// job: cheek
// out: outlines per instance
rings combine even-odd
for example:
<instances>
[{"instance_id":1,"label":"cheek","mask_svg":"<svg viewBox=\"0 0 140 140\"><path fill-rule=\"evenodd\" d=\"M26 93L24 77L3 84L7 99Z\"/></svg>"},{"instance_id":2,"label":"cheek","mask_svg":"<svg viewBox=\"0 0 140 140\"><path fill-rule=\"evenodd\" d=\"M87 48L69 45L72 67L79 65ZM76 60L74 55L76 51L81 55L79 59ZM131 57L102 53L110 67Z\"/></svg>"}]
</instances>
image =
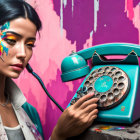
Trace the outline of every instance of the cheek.
<instances>
[{"instance_id":1,"label":"cheek","mask_svg":"<svg viewBox=\"0 0 140 140\"><path fill-rule=\"evenodd\" d=\"M5 59L9 59L14 56L15 56L16 52L17 51L13 49L9 49L7 55L5 52L3 55L4 60Z\"/></svg>"},{"instance_id":2,"label":"cheek","mask_svg":"<svg viewBox=\"0 0 140 140\"><path fill-rule=\"evenodd\" d=\"M29 50L26 54L26 60L25 58L26 61L26 65L31 58L33 53L31 49L30 52Z\"/></svg>"}]
</instances>

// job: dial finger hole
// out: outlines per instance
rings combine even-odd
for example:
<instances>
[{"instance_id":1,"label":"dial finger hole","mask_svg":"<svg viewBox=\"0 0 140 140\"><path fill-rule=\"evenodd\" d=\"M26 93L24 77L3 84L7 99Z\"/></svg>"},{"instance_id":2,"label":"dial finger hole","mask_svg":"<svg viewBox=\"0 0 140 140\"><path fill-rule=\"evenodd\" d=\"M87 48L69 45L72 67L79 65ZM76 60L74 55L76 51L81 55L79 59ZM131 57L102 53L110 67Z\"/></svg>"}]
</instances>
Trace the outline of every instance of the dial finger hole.
<instances>
[{"instance_id":1,"label":"dial finger hole","mask_svg":"<svg viewBox=\"0 0 140 140\"><path fill-rule=\"evenodd\" d=\"M107 96L105 95L101 95L100 99L100 103L103 103L107 101Z\"/></svg>"},{"instance_id":2,"label":"dial finger hole","mask_svg":"<svg viewBox=\"0 0 140 140\"><path fill-rule=\"evenodd\" d=\"M117 87L117 83L114 83L113 86L114 88Z\"/></svg>"},{"instance_id":3,"label":"dial finger hole","mask_svg":"<svg viewBox=\"0 0 140 140\"><path fill-rule=\"evenodd\" d=\"M111 76L112 74L112 72L109 72L108 75Z\"/></svg>"},{"instance_id":4,"label":"dial finger hole","mask_svg":"<svg viewBox=\"0 0 140 140\"><path fill-rule=\"evenodd\" d=\"M99 93L95 95L95 97L100 98L100 94Z\"/></svg>"},{"instance_id":5,"label":"dial finger hole","mask_svg":"<svg viewBox=\"0 0 140 140\"><path fill-rule=\"evenodd\" d=\"M121 75L118 79L119 82L124 81L126 79L122 76Z\"/></svg>"},{"instance_id":6,"label":"dial finger hole","mask_svg":"<svg viewBox=\"0 0 140 140\"><path fill-rule=\"evenodd\" d=\"M114 74L112 74L111 77L114 77Z\"/></svg>"},{"instance_id":7,"label":"dial finger hole","mask_svg":"<svg viewBox=\"0 0 140 140\"><path fill-rule=\"evenodd\" d=\"M109 92L111 93L108 93L108 100L110 100L110 101L114 99L114 97L113 93Z\"/></svg>"},{"instance_id":8,"label":"dial finger hole","mask_svg":"<svg viewBox=\"0 0 140 140\"><path fill-rule=\"evenodd\" d=\"M125 87L124 83L119 83L118 86L119 89L123 89Z\"/></svg>"},{"instance_id":9,"label":"dial finger hole","mask_svg":"<svg viewBox=\"0 0 140 140\"><path fill-rule=\"evenodd\" d=\"M111 70L113 73L116 69L117 68L112 68Z\"/></svg>"},{"instance_id":10,"label":"dial finger hole","mask_svg":"<svg viewBox=\"0 0 140 140\"><path fill-rule=\"evenodd\" d=\"M119 95L119 89L117 88L116 87L113 91L114 95L117 96Z\"/></svg>"},{"instance_id":11,"label":"dial finger hole","mask_svg":"<svg viewBox=\"0 0 140 140\"><path fill-rule=\"evenodd\" d=\"M88 93L94 92L93 89L93 87L89 87L88 89Z\"/></svg>"},{"instance_id":12,"label":"dial finger hole","mask_svg":"<svg viewBox=\"0 0 140 140\"><path fill-rule=\"evenodd\" d=\"M106 67L105 70L107 72L109 72L110 68L108 67Z\"/></svg>"},{"instance_id":13,"label":"dial finger hole","mask_svg":"<svg viewBox=\"0 0 140 140\"><path fill-rule=\"evenodd\" d=\"M95 79L91 76L89 79L89 81L91 84L94 80Z\"/></svg>"},{"instance_id":14,"label":"dial finger hole","mask_svg":"<svg viewBox=\"0 0 140 140\"><path fill-rule=\"evenodd\" d=\"M114 81L115 82L117 82L117 78L115 76Z\"/></svg>"},{"instance_id":15,"label":"dial finger hole","mask_svg":"<svg viewBox=\"0 0 140 140\"><path fill-rule=\"evenodd\" d=\"M103 71L103 75L106 75L108 73L104 72Z\"/></svg>"},{"instance_id":16,"label":"dial finger hole","mask_svg":"<svg viewBox=\"0 0 140 140\"><path fill-rule=\"evenodd\" d=\"M122 72L118 71L114 74L118 77L120 77L122 74Z\"/></svg>"},{"instance_id":17,"label":"dial finger hole","mask_svg":"<svg viewBox=\"0 0 140 140\"><path fill-rule=\"evenodd\" d=\"M103 69L101 68L97 71L99 72L103 72Z\"/></svg>"},{"instance_id":18,"label":"dial finger hole","mask_svg":"<svg viewBox=\"0 0 140 140\"><path fill-rule=\"evenodd\" d=\"M88 87L90 84L89 80L88 82L87 80L85 83L85 87L86 85Z\"/></svg>"},{"instance_id":19,"label":"dial finger hole","mask_svg":"<svg viewBox=\"0 0 140 140\"><path fill-rule=\"evenodd\" d=\"M94 71L90 74L93 75L97 72L95 71Z\"/></svg>"}]
</instances>

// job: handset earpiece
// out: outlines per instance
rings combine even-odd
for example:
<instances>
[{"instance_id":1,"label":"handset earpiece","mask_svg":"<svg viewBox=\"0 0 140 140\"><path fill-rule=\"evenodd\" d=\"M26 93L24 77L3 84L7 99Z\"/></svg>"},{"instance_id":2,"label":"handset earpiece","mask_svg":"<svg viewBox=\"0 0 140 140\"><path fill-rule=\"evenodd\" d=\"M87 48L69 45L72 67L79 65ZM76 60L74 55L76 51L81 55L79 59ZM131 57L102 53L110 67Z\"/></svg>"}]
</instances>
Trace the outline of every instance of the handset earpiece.
<instances>
[{"instance_id":1,"label":"handset earpiece","mask_svg":"<svg viewBox=\"0 0 140 140\"><path fill-rule=\"evenodd\" d=\"M68 56L69 57L64 58L61 64L61 69L62 73L61 78L63 82L64 82L76 79L82 77L86 75L90 72L90 69L88 65L86 60L81 56L76 53L73 52L73 53Z\"/></svg>"}]
</instances>

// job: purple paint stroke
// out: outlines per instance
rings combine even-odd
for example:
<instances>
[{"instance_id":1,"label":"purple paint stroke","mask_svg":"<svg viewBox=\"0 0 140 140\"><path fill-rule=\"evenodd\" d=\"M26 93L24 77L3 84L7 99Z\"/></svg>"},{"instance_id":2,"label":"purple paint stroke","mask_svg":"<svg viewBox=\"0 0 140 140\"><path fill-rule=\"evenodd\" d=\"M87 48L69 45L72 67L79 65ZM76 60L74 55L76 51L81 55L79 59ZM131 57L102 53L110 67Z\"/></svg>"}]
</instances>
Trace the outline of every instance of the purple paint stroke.
<instances>
[{"instance_id":1,"label":"purple paint stroke","mask_svg":"<svg viewBox=\"0 0 140 140\"><path fill-rule=\"evenodd\" d=\"M125 12L124 11L125 5L125 1L119 0L115 1L109 0L105 1L100 1L98 16L98 24L96 33L94 33L93 38L93 45L102 44L102 43L119 42L123 42L134 43L138 44L138 31L134 26L132 22L127 17ZM80 1L81 0L75 0L74 3L74 9L73 16L72 17L71 5L71 1L68 1L66 7L63 11L63 28L66 29L67 33L67 38L72 41L73 44L75 40L76 41L77 51L83 49L83 46L85 42L89 37L91 30L93 30L94 26L94 1L89 0L91 1L84 0ZM54 1L54 9L59 16L60 10L60 5L59 1L55 0ZM136 1L135 4L137 3Z\"/></svg>"},{"instance_id":2,"label":"purple paint stroke","mask_svg":"<svg viewBox=\"0 0 140 140\"><path fill-rule=\"evenodd\" d=\"M63 28L66 29L67 33L67 38L72 41L73 44L76 41L77 50L81 50L83 47L83 45L90 36L90 32L93 30L94 18L94 1L92 0L86 1L88 0L81 0L83 1L78 0L74 0L74 10L72 14L72 7L71 1L67 1L67 5L66 8L63 9ZM60 2L57 0L55 0L53 1L54 5L54 9L59 16L60 16Z\"/></svg>"},{"instance_id":3,"label":"purple paint stroke","mask_svg":"<svg viewBox=\"0 0 140 140\"><path fill-rule=\"evenodd\" d=\"M68 86L64 83L60 82L61 80L60 74L61 74L60 70L57 70L57 73L56 80L53 80L48 84L46 86L48 90L53 97L60 105L64 109L66 108L72 98L74 94L78 88L80 84L80 83L76 82L78 81L73 81L74 87L73 92L70 91ZM56 124L58 120L58 119L62 112L59 109L55 104L55 108L53 107L52 106L52 102L47 96L47 104L46 113L45 117L46 115L46 120L47 120L43 127L44 129L45 127L44 132L45 135L47 132L47 136L50 136L52 132L53 128ZM47 122L50 122L50 124L47 124ZM46 73L47 75L47 70ZM64 91L66 92L61 92ZM54 113L49 113L52 112Z\"/></svg>"},{"instance_id":4,"label":"purple paint stroke","mask_svg":"<svg viewBox=\"0 0 140 140\"><path fill-rule=\"evenodd\" d=\"M137 3L140 3L140 0L133 0L133 7L135 7L139 4Z\"/></svg>"},{"instance_id":5,"label":"purple paint stroke","mask_svg":"<svg viewBox=\"0 0 140 140\"><path fill-rule=\"evenodd\" d=\"M121 42L134 43L138 44L138 31L134 26L132 22L128 19L126 14L124 11L125 5L125 1L119 0L116 1L108 0L105 2L101 1L100 4L100 10L98 14L98 26L97 31L94 35L93 40L93 45L106 43L115 42Z\"/></svg>"}]
</instances>

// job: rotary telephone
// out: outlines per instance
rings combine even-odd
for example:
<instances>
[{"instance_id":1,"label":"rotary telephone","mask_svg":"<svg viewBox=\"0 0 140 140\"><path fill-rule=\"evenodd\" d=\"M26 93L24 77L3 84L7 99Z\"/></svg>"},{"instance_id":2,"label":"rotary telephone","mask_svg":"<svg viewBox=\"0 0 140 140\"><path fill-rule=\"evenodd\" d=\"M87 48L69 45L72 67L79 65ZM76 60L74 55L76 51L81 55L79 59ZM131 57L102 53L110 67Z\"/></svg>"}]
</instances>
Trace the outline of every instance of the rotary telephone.
<instances>
[{"instance_id":1,"label":"rotary telephone","mask_svg":"<svg viewBox=\"0 0 140 140\"><path fill-rule=\"evenodd\" d=\"M73 104L80 98L86 94L93 92L95 93L94 96L99 98L98 105L99 112L98 114L97 121L107 122L122 123L130 124L140 118L140 78L139 65L138 56L140 56L140 45L125 43L110 43L108 44L103 44L99 45L73 53L63 59L61 66L62 75L61 76L62 81L65 82L77 79L86 75L87 75L83 81L68 105L69 106ZM122 60L106 60L104 56L108 55L126 55L126 58ZM93 66L91 69L87 63L87 60L92 58L92 62Z\"/></svg>"}]
</instances>

